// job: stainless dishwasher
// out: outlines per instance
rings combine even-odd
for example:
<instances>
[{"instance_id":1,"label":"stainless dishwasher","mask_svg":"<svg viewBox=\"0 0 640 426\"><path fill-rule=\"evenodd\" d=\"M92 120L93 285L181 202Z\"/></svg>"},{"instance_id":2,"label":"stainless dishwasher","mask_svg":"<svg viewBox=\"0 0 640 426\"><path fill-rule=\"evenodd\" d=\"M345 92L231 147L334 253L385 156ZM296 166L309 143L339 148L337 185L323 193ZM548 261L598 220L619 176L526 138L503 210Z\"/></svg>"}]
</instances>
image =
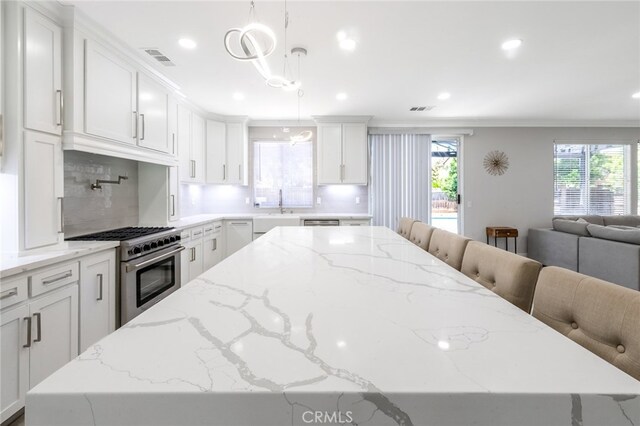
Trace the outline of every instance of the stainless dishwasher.
<instances>
[{"instance_id":1,"label":"stainless dishwasher","mask_svg":"<svg viewBox=\"0 0 640 426\"><path fill-rule=\"evenodd\" d=\"M339 220L335 219L305 219L303 223L305 227L306 226L338 226L340 225Z\"/></svg>"}]
</instances>

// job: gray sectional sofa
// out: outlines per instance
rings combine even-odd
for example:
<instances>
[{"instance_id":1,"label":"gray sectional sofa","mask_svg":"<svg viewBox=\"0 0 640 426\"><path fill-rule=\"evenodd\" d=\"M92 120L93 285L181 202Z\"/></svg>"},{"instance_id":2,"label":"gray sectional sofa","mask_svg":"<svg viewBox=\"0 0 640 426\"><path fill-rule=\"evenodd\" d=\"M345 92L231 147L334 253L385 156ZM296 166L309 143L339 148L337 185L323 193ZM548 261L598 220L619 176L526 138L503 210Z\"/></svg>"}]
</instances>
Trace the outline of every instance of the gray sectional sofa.
<instances>
[{"instance_id":1,"label":"gray sectional sofa","mask_svg":"<svg viewBox=\"0 0 640 426\"><path fill-rule=\"evenodd\" d=\"M528 229L528 256L547 266L558 266L618 284L636 290L640 290L640 216L625 215L627 216L560 216L553 218L553 229Z\"/></svg>"}]
</instances>

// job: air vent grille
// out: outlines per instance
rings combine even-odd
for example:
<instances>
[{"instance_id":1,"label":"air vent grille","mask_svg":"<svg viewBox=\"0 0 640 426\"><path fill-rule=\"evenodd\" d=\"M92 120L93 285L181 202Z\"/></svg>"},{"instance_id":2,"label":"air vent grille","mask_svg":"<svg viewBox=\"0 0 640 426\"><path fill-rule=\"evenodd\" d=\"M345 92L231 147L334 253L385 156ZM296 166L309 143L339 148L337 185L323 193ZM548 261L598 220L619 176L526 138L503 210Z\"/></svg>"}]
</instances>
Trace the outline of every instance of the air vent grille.
<instances>
[{"instance_id":1,"label":"air vent grille","mask_svg":"<svg viewBox=\"0 0 640 426\"><path fill-rule=\"evenodd\" d=\"M416 107L411 107L409 110L414 112L429 111L433 110L436 107L434 106L414 106Z\"/></svg>"},{"instance_id":2,"label":"air vent grille","mask_svg":"<svg viewBox=\"0 0 640 426\"><path fill-rule=\"evenodd\" d=\"M156 48L144 48L143 50L152 57L165 66L175 66L175 64L166 56Z\"/></svg>"}]
</instances>

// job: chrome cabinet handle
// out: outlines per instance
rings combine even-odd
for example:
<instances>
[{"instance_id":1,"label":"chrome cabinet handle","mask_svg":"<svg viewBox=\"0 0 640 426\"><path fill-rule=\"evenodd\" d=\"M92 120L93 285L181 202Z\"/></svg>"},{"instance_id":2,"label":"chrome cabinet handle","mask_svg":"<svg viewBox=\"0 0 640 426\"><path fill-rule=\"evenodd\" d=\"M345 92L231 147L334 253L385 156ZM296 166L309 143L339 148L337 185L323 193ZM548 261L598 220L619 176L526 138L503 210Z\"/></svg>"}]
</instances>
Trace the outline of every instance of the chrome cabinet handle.
<instances>
[{"instance_id":1,"label":"chrome cabinet handle","mask_svg":"<svg viewBox=\"0 0 640 426\"><path fill-rule=\"evenodd\" d=\"M239 165L239 173L238 177L241 182L242 179L242 165Z\"/></svg>"},{"instance_id":2,"label":"chrome cabinet handle","mask_svg":"<svg viewBox=\"0 0 640 426\"><path fill-rule=\"evenodd\" d=\"M226 180L226 164L223 164L223 180Z\"/></svg>"},{"instance_id":3,"label":"chrome cabinet handle","mask_svg":"<svg viewBox=\"0 0 640 426\"><path fill-rule=\"evenodd\" d=\"M137 111L134 111L132 112L133 116L133 139L137 139L138 135L138 126Z\"/></svg>"},{"instance_id":4,"label":"chrome cabinet handle","mask_svg":"<svg viewBox=\"0 0 640 426\"><path fill-rule=\"evenodd\" d=\"M191 253L191 257L190 261L193 262L196 260L196 252L195 247L191 247L193 248L190 248Z\"/></svg>"},{"instance_id":5,"label":"chrome cabinet handle","mask_svg":"<svg viewBox=\"0 0 640 426\"><path fill-rule=\"evenodd\" d=\"M175 137L175 132L173 132L172 135L172 152L175 156L176 152L176 148Z\"/></svg>"},{"instance_id":6,"label":"chrome cabinet handle","mask_svg":"<svg viewBox=\"0 0 640 426\"><path fill-rule=\"evenodd\" d=\"M141 139L139 140L144 140L145 138L145 116L144 114L140 114L140 115L142 122Z\"/></svg>"},{"instance_id":7,"label":"chrome cabinet handle","mask_svg":"<svg viewBox=\"0 0 640 426\"><path fill-rule=\"evenodd\" d=\"M189 160L191 161L192 169L192 174L191 178L195 178L196 176L196 161L194 160Z\"/></svg>"},{"instance_id":8,"label":"chrome cabinet handle","mask_svg":"<svg viewBox=\"0 0 640 426\"><path fill-rule=\"evenodd\" d=\"M33 340L34 344L36 342L40 342L42 341L41 324L41 313L37 312L39 313L34 313L33 316L36 317L36 339Z\"/></svg>"},{"instance_id":9,"label":"chrome cabinet handle","mask_svg":"<svg viewBox=\"0 0 640 426\"><path fill-rule=\"evenodd\" d=\"M170 194L172 206L171 209L171 215L169 216L175 216L175 195L172 194L171 196Z\"/></svg>"},{"instance_id":10,"label":"chrome cabinet handle","mask_svg":"<svg viewBox=\"0 0 640 426\"><path fill-rule=\"evenodd\" d=\"M172 256L179 252L185 250L185 246L180 246L180 247L167 253L140 263L132 265L126 265L125 270L128 273L134 271L143 267L157 262L164 259Z\"/></svg>"},{"instance_id":11,"label":"chrome cabinet handle","mask_svg":"<svg viewBox=\"0 0 640 426\"><path fill-rule=\"evenodd\" d=\"M31 317L24 317L23 320L27 322L27 343L22 347L25 348L29 348L31 347L32 329L32 324Z\"/></svg>"},{"instance_id":12,"label":"chrome cabinet handle","mask_svg":"<svg viewBox=\"0 0 640 426\"><path fill-rule=\"evenodd\" d=\"M65 275L58 276L54 278L46 280L43 280L42 283L44 285L48 285L61 280L68 278L73 276L72 270L70 270L65 273L63 274Z\"/></svg>"},{"instance_id":13,"label":"chrome cabinet handle","mask_svg":"<svg viewBox=\"0 0 640 426\"><path fill-rule=\"evenodd\" d=\"M64 104L62 90L56 90L56 94L59 96L58 105L58 111L59 117L56 123L56 126L62 126L63 124L63 120Z\"/></svg>"},{"instance_id":14,"label":"chrome cabinet handle","mask_svg":"<svg viewBox=\"0 0 640 426\"><path fill-rule=\"evenodd\" d=\"M97 276L99 280L99 295L97 299L95 300L100 301L104 300L103 299L103 274L99 273L101 274L97 274Z\"/></svg>"},{"instance_id":15,"label":"chrome cabinet handle","mask_svg":"<svg viewBox=\"0 0 640 426\"><path fill-rule=\"evenodd\" d=\"M18 294L18 290L17 287L5 291L1 293L0 294L0 300L3 300L17 295Z\"/></svg>"},{"instance_id":16,"label":"chrome cabinet handle","mask_svg":"<svg viewBox=\"0 0 640 426\"><path fill-rule=\"evenodd\" d=\"M212 241L212 251L216 251L217 249L217 238L214 238Z\"/></svg>"},{"instance_id":17,"label":"chrome cabinet handle","mask_svg":"<svg viewBox=\"0 0 640 426\"><path fill-rule=\"evenodd\" d=\"M234 225L247 226L248 224L248 222L232 222L229 224Z\"/></svg>"},{"instance_id":18,"label":"chrome cabinet handle","mask_svg":"<svg viewBox=\"0 0 640 426\"><path fill-rule=\"evenodd\" d=\"M64 233L64 197L58 197L58 199L60 202L60 227L58 233Z\"/></svg>"}]
</instances>

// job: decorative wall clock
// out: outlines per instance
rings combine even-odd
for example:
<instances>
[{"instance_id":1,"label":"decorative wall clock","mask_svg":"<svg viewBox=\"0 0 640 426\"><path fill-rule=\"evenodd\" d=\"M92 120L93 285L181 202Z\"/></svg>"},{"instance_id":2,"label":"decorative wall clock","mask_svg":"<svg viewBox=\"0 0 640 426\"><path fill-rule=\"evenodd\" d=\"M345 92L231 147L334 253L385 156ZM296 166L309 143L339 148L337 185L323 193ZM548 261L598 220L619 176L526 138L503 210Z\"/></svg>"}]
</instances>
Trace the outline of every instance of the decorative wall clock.
<instances>
[{"instance_id":1,"label":"decorative wall clock","mask_svg":"<svg viewBox=\"0 0 640 426\"><path fill-rule=\"evenodd\" d=\"M487 173L494 176L503 175L507 170L509 166L509 161L508 157L504 152L495 150L490 152L485 156L483 161L483 165Z\"/></svg>"}]
</instances>

